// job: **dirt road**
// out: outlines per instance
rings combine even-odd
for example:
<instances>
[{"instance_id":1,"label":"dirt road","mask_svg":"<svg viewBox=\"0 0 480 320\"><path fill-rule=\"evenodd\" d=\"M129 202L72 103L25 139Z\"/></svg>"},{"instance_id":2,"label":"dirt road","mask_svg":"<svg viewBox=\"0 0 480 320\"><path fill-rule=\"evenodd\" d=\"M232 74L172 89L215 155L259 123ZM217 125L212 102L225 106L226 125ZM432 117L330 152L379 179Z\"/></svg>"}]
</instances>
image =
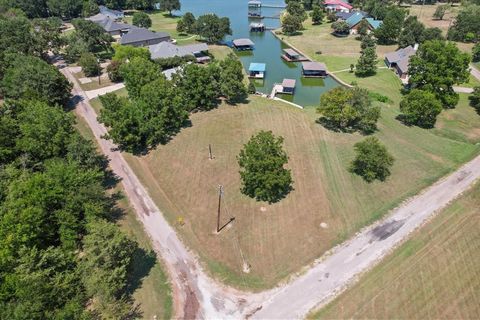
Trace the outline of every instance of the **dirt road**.
<instances>
[{"instance_id":1,"label":"dirt road","mask_svg":"<svg viewBox=\"0 0 480 320\"><path fill-rule=\"evenodd\" d=\"M125 192L150 238L157 253L161 257L168 269L173 286L176 317L190 319L196 318L211 319L239 319L247 316L257 319L293 319L302 318L313 308L325 304L348 285L354 282L357 276L372 267L412 232L472 185L480 176L480 155L464 166L391 212L384 220L366 228L347 242L333 249L327 254L306 273L287 284L259 294L250 294L223 287L207 276L200 267L195 255L186 249L171 226L167 222L121 154L111 142L101 138L106 132L105 127L96 121L97 116L86 98L85 94L67 68L61 71L74 85L73 94L84 99L78 102L76 112L85 119L92 130L103 152L110 160L111 167L116 174L121 177Z\"/></svg>"}]
</instances>

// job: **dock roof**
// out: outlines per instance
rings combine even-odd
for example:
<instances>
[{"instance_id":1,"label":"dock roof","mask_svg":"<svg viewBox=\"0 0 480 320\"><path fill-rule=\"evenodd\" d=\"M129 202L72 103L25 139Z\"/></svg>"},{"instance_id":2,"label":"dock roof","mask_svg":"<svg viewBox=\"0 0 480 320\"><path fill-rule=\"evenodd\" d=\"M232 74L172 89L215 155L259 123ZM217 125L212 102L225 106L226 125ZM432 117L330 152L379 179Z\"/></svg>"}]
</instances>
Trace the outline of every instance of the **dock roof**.
<instances>
[{"instance_id":1,"label":"dock roof","mask_svg":"<svg viewBox=\"0 0 480 320\"><path fill-rule=\"evenodd\" d=\"M302 66L304 70L315 71L326 71L326 66L324 63L318 62L302 62Z\"/></svg>"},{"instance_id":2,"label":"dock roof","mask_svg":"<svg viewBox=\"0 0 480 320\"><path fill-rule=\"evenodd\" d=\"M299 56L300 54L296 51L290 48L285 48L287 49L283 49L284 52L290 56Z\"/></svg>"},{"instance_id":3,"label":"dock roof","mask_svg":"<svg viewBox=\"0 0 480 320\"><path fill-rule=\"evenodd\" d=\"M288 88L294 88L296 83L296 80L292 79L283 79L282 86Z\"/></svg>"},{"instance_id":4,"label":"dock roof","mask_svg":"<svg viewBox=\"0 0 480 320\"><path fill-rule=\"evenodd\" d=\"M247 38L240 38L242 39L237 39L233 40L234 47L235 46L253 46L254 44L254 42Z\"/></svg>"},{"instance_id":5,"label":"dock roof","mask_svg":"<svg viewBox=\"0 0 480 320\"><path fill-rule=\"evenodd\" d=\"M264 63L251 63L250 62L249 71L258 72L265 72L266 68L266 64Z\"/></svg>"}]
</instances>

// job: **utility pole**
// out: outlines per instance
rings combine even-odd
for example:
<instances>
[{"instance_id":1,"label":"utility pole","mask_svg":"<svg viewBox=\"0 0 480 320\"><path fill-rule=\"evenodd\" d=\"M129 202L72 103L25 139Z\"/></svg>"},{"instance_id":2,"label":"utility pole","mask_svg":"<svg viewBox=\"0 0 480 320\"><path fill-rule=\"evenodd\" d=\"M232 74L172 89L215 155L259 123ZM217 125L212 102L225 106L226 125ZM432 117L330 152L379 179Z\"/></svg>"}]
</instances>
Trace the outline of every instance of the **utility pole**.
<instances>
[{"instance_id":1,"label":"utility pole","mask_svg":"<svg viewBox=\"0 0 480 320\"><path fill-rule=\"evenodd\" d=\"M213 160L213 156L212 151L211 144L209 144L209 160Z\"/></svg>"},{"instance_id":2,"label":"utility pole","mask_svg":"<svg viewBox=\"0 0 480 320\"><path fill-rule=\"evenodd\" d=\"M221 205L221 201L223 194L223 186L221 185L219 185L219 194L218 203L217 220L217 233L221 232L220 231L220 221Z\"/></svg>"}]
</instances>

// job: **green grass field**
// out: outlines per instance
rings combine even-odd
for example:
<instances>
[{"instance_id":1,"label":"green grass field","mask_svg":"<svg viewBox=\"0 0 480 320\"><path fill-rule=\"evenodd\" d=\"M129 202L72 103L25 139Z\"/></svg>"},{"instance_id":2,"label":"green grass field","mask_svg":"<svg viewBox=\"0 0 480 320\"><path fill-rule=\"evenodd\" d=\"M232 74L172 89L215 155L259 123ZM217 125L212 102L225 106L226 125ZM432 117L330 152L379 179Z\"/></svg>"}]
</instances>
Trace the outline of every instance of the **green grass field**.
<instances>
[{"instance_id":1,"label":"green grass field","mask_svg":"<svg viewBox=\"0 0 480 320\"><path fill-rule=\"evenodd\" d=\"M190 42L194 42L195 36L183 34L179 34L176 30L177 23L180 17L170 17L167 13L161 12L154 12L149 15L152 21L152 25L150 29L154 31L161 32L166 32L170 34L172 38L180 42L179 44L187 43ZM131 24L133 17L131 16L126 16L125 21Z\"/></svg>"},{"instance_id":2,"label":"green grass field","mask_svg":"<svg viewBox=\"0 0 480 320\"><path fill-rule=\"evenodd\" d=\"M410 239L372 270L360 278L359 282L317 313L310 315L310 319L480 319L480 311L480 233L480 183L473 189L445 209L427 225L414 233Z\"/></svg>"},{"instance_id":3,"label":"green grass field","mask_svg":"<svg viewBox=\"0 0 480 320\"><path fill-rule=\"evenodd\" d=\"M134 212L126 198L122 197L118 202L118 206L124 211L124 215L118 220L118 224L122 231L136 241L143 250L147 253L147 257L135 255L133 258L134 274L141 276L140 282L133 291L134 304L139 307L143 319L170 319L172 315L172 301L171 290L168 278L161 265L156 258L149 239L145 233L141 224L137 219ZM77 116L76 129L86 138L95 142L95 138L87 123L81 117ZM122 192L121 184L115 188L114 192Z\"/></svg>"},{"instance_id":4,"label":"green grass field","mask_svg":"<svg viewBox=\"0 0 480 320\"><path fill-rule=\"evenodd\" d=\"M362 135L331 132L316 123L317 116L313 108L302 110L277 102L253 96L249 105L223 106L213 111L191 114L192 126L184 129L166 145L162 145L145 156L137 157L126 154L126 158L167 218L178 230L187 245L199 253L211 273L225 282L238 287L257 290L272 286L300 269L332 247L351 236L362 227L379 218L406 198L415 194L475 155L480 148L474 144L480 137L480 132L472 133L478 122L478 115L472 114L465 98L458 108L440 116L441 128L429 130L403 126L396 118L399 113L397 105L382 105L382 115L376 135L388 148L396 159L392 175L387 182L368 184L358 177L349 173L347 168L353 156L353 144L362 139ZM270 205L247 198L239 192L240 182L236 157L242 145L249 137L260 129L270 130L285 138L285 148L290 158L288 167L292 170L295 190L279 203ZM234 225L219 236L214 235L219 183L225 187L225 201L221 217L226 221L232 216L236 217ZM213 146L214 160L208 161L208 144ZM248 275L241 271L245 261L252 267ZM175 223L180 216L186 222L182 228ZM322 222L329 224L325 230L319 226ZM449 120L460 117L464 123ZM94 105L99 106L97 101L93 100Z\"/></svg>"}]
</instances>

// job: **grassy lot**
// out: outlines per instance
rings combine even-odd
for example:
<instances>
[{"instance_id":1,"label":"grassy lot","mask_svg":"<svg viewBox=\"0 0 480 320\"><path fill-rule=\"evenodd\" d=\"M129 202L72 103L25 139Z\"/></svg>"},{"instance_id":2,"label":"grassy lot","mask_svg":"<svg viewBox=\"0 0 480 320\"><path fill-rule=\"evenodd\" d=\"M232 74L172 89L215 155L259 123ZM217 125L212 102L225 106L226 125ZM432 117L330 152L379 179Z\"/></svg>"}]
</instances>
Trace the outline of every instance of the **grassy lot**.
<instances>
[{"instance_id":1,"label":"grassy lot","mask_svg":"<svg viewBox=\"0 0 480 320\"><path fill-rule=\"evenodd\" d=\"M195 38L191 36L193 35L179 34L176 30L177 23L180 17L170 17L167 13L161 12L150 13L149 15L152 21L152 25L151 30L159 32L166 32L170 34L172 38L180 42L180 44L185 43L190 41L193 42ZM133 17L131 16L126 16L125 18L126 22L131 24Z\"/></svg>"},{"instance_id":2,"label":"grassy lot","mask_svg":"<svg viewBox=\"0 0 480 320\"><path fill-rule=\"evenodd\" d=\"M413 127L408 128L397 121L398 109L395 105L382 105L382 117L377 135L387 146L396 158L392 176L387 182L369 184L348 172L347 168L353 156L353 144L361 139L362 135L338 133L326 130L315 122L317 116L314 109L301 110L276 102L253 96L249 105L223 106L213 111L196 113L191 116L192 126L184 129L167 145L160 146L146 156L136 157L126 154L126 158L170 222L177 227L184 241L201 256L215 276L232 285L255 290L270 287L307 264L333 246L351 236L363 226L377 219L404 199L416 193L477 153L478 147L463 137L470 128L458 127L456 122L446 121L441 129L428 131ZM268 129L285 138L285 148L290 157L289 166L292 170L295 190L279 203L270 205L247 198L240 193L240 181L236 157L241 147L259 129ZM215 236L218 184L225 186L225 197L222 206L222 222L236 216L235 223L220 234ZM208 144L212 145L215 160L208 161ZM252 266L249 275L242 272L243 262ZM174 223L180 217L186 221L182 228ZM319 227L322 222L328 223L326 229Z\"/></svg>"},{"instance_id":3,"label":"grassy lot","mask_svg":"<svg viewBox=\"0 0 480 320\"><path fill-rule=\"evenodd\" d=\"M460 99L459 103L455 109L444 110L438 119L436 127L433 131L437 134L443 136L453 139L463 141L467 141L471 143L480 143L480 125L479 116L475 110L469 105L468 94L460 94Z\"/></svg>"},{"instance_id":4,"label":"grassy lot","mask_svg":"<svg viewBox=\"0 0 480 320\"><path fill-rule=\"evenodd\" d=\"M374 269L360 278L357 284L319 312L309 316L313 319L455 319L480 319L480 254L480 239L479 235L480 219L478 212L480 205L480 183L476 187L444 210L429 224L413 234L412 238L396 250Z\"/></svg>"},{"instance_id":5,"label":"grassy lot","mask_svg":"<svg viewBox=\"0 0 480 320\"><path fill-rule=\"evenodd\" d=\"M133 270L134 278L130 283L134 288L133 294L134 304L138 306L144 319L170 319L172 315L172 303L171 290L168 278L161 265L156 258L149 240L129 203L127 198L122 197L118 202L118 206L124 211L124 215L118 220L119 227L129 236L136 241L143 250L143 254L137 254L133 257L134 271ZM81 117L77 116L76 128L84 137L95 142L95 138L87 123ZM117 192L123 192L120 184L112 191Z\"/></svg>"}]
</instances>

